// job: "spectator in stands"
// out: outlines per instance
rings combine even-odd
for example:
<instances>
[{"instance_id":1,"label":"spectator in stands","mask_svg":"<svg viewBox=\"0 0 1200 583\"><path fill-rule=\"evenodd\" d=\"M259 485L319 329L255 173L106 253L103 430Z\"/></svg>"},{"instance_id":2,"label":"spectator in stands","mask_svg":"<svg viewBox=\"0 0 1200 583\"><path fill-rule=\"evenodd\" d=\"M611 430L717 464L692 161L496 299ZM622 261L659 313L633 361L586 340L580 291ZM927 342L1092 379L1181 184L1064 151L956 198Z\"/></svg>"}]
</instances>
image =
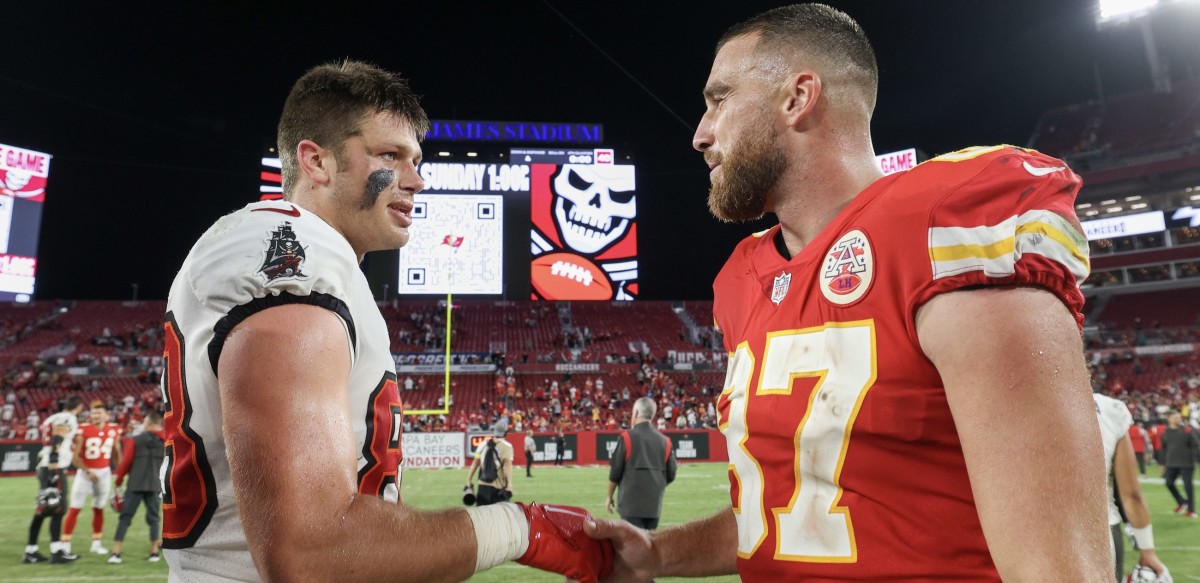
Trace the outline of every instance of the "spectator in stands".
<instances>
[{"instance_id":1,"label":"spectator in stands","mask_svg":"<svg viewBox=\"0 0 1200 583\"><path fill-rule=\"evenodd\" d=\"M39 425L40 421L40 414L35 410L29 413L26 420L26 429L24 437L25 440L34 441L40 439Z\"/></svg>"},{"instance_id":2,"label":"spectator in stands","mask_svg":"<svg viewBox=\"0 0 1200 583\"><path fill-rule=\"evenodd\" d=\"M1196 518L1194 484L1193 484L1195 465L1200 461L1200 433L1184 425L1180 412L1172 411L1168 417L1168 426L1162 437L1165 470L1164 479L1167 488L1177 503L1175 512L1190 518ZM1181 495L1174 484L1178 478L1182 478L1185 495Z\"/></svg>"}]
</instances>

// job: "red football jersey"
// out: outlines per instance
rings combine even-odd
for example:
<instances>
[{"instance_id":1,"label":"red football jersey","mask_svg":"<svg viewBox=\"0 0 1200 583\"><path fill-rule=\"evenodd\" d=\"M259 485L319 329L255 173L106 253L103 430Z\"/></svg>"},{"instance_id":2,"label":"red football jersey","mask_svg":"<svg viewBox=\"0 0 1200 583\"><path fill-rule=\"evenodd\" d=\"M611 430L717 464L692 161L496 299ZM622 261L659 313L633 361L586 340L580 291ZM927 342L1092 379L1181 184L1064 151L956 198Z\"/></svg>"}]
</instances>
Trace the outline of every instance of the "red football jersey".
<instances>
[{"instance_id":1,"label":"red football jersey","mask_svg":"<svg viewBox=\"0 0 1200 583\"><path fill-rule=\"evenodd\" d=\"M106 423L101 426L86 423L80 425L81 446L80 453L86 467L92 469L110 468L112 452L121 432L117 425Z\"/></svg>"},{"instance_id":2,"label":"red football jersey","mask_svg":"<svg viewBox=\"0 0 1200 583\"><path fill-rule=\"evenodd\" d=\"M776 248L777 226L742 241L715 280L714 316L731 356L724 390L719 399L720 425L729 446L731 497L739 531L739 572L746 581L999 580L982 533L961 448L939 373L918 346L915 319L918 308L937 294L966 287L1019 284L1040 286L1058 295L1082 323L1080 285L1088 272L1087 243L1072 209L1081 181L1061 161L1010 145L957 151L879 180L862 192L796 257L786 260Z\"/></svg>"},{"instance_id":3,"label":"red football jersey","mask_svg":"<svg viewBox=\"0 0 1200 583\"><path fill-rule=\"evenodd\" d=\"M1129 439L1135 453L1145 453L1147 433L1141 426L1134 424L1129 427Z\"/></svg>"}]
</instances>

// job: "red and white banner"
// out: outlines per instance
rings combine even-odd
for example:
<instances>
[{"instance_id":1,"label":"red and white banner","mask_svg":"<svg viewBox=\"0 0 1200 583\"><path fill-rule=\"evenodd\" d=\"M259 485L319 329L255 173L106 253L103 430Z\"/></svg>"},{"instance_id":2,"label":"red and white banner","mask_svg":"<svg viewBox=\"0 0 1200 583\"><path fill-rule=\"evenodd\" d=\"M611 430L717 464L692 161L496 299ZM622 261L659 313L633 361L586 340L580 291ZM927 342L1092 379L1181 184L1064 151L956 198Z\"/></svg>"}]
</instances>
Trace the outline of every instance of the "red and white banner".
<instances>
[{"instance_id":1,"label":"red and white banner","mask_svg":"<svg viewBox=\"0 0 1200 583\"><path fill-rule=\"evenodd\" d=\"M49 172L51 155L44 153L0 144L0 195L9 196L43 203L46 184Z\"/></svg>"}]
</instances>

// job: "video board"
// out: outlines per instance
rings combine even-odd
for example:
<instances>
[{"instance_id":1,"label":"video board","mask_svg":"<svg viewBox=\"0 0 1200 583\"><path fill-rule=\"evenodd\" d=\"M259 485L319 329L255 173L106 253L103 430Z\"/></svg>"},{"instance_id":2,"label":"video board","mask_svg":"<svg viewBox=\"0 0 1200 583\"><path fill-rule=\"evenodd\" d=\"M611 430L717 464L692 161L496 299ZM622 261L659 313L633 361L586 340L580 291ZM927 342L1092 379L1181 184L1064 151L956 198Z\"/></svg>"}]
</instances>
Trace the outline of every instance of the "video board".
<instances>
[{"instance_id":1,"label":"video board","mask_svg":"<svg viewBox=\"0 0 1200 583\"><path fill-rule=\"evenodd\" d=\"M633 300L638 294L636 172L633 164L618 164L613 149L515 148L486 162L474 157L429 152L418 168L426 187L416 195L408 244L398 252L394 284L387 286L401 296L463 295L512 299L579 300ZM260 197L265 200L282 197L278 158L262 158Z\"/></svg>"},{"instance_id":2,"label":"video board","mask_svg":"<svg viewBox=\"0 0 1200 583\"><path fill-rule=\"evenodd\" d=\"M0 144L0 302L30 302L33 298L36 277L38 240L51 158L50 154Z\"/></svg>"},{"instance_id":3,"label":"video board","mask_svg":"<svg viewBox=\"0 0 1200 583\"><path fill-rule=\"evenodd\" d=\"M552 300L633 300L639 292L637 233L636 167L631 164L617 164L613 150L567 151L547 149L513 149L511 159L529 162L531 166L531 255L530 280L534 299Z\"/></svg>"}]
</instances>

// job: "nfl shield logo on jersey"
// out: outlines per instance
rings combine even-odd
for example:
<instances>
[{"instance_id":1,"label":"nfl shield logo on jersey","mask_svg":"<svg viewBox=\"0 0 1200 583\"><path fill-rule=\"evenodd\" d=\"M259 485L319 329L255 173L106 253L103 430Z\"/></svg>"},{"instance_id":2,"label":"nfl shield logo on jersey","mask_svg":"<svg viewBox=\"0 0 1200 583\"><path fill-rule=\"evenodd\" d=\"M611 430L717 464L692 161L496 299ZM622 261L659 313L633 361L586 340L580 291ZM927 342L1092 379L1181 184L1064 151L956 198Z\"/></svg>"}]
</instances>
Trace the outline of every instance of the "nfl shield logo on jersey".
<instances>
[{"instance_id":1,"label":"nfl shield logo on jersey","mask_svg":"<svg viewBox=\"0 0 1200 583\"><path fill-rule=\"evenodd\" d=\"M777 305L784 299L787 294L790 285L791 275L790 273L781 272L779 276L775 277L772 289L771 298L772 302Z\"/></svg>"},{"instance_id":2,"label":"nfl shield logo on jersey","mask_svg":"<svg viewBox=\"0 0 1200 583\"><path fill-rule=\"evenodd\" d=\"M827 252L821 272L821 290L824 297L835 305L847 306L861 299L869 289L873 280L874 264L872 248L867 236L861 230L852 230L843 235Z\"/></svg>"}]
</instances>

